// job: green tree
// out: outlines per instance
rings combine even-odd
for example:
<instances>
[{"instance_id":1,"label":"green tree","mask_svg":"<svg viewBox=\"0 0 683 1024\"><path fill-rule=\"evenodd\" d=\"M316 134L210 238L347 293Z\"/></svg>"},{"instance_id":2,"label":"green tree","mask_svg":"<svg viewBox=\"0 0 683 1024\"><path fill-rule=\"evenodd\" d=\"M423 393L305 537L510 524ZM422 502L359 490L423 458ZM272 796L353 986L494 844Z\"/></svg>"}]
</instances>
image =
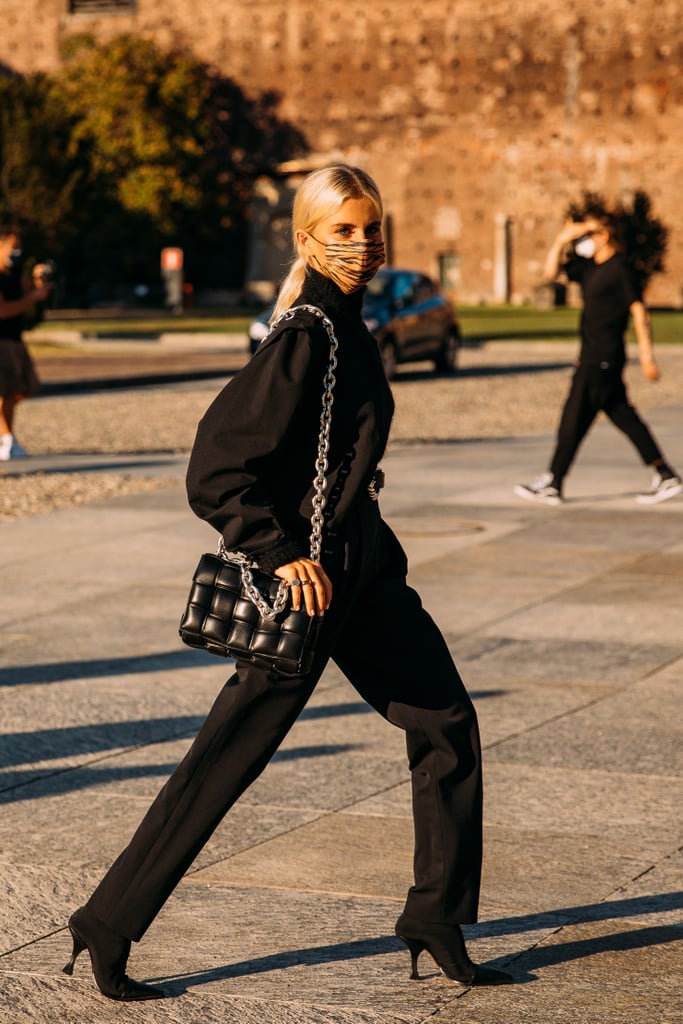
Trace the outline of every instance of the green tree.
<instances>
[{"instance_id":1,"label":"green tree","mask_svg":"<svg viewBox=\"0 0 683 1024\"><path fill-rule=\"evenodd\" d=\"M565 215L578 222L590 216L612 218L619 239L632 270L644 288L654 273L661 273L665 268L665 257L668 245L669 229L653 215L651 199L645 191L637 189L629 200L622 200L612 206L602 193L584 191L580 200L570 203Z\"/></svg>"},{"instance_id":2,"label":"green tree","mask_svg":"<svg viewBox=\"0 0 683 1024\"><path fill-rule=\"evenodd\" d=\"M63 106L52 93L50 80L41 73L25 77L5 75L0 77L0 223L17 223L22 229L26 250L42 258L51 257L61 261L77 231L73 213L77 193L84 176L84 169L68 153L73 124Z\"/></svg>"},{"instance_id":3,"label":"green tree","mask_svg":"<svg viewBox=\"0 0 683 1024\"><path fill-rule=\"evenodd\" d=\"M165 52L148 40L124 34L101 46L86 36L72 37L63 51L64 62L53 87L73 123L68 155L80 166L87 166L86 189L91 228L83 243L83 262L110 279L133 281L158 277L159 251L164 244L180 245L185 251L187 274L195 283L233 285L242 283L246 205L254 175L270 171L276 163L304 150L303 136L276 116L278 97L272 93L250 101L236 85L187 52Z\"/></svg>"}]
</instances>

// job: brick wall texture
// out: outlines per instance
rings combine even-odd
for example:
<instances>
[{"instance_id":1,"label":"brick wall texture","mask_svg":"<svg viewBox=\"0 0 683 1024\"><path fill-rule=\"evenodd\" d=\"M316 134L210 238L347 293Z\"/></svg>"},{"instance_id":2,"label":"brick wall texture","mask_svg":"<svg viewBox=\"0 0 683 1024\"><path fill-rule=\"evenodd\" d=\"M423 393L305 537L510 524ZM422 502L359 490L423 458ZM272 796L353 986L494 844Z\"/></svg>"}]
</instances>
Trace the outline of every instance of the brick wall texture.
<instances>
[{"instance_id":1,"label":"brick wall texture","mask_svg":"<svg viewBox=\"0 0 683 1024\"><path fill-rule=\"evenodd\" d=\"M654 279L647 296L652 303L683 304L683 205L679 200L683 154L683 35L680 0L515 0L392 0L242 0L137 0L132 14L70 15L68 0L3 0L0 63L21 71L57 67L59 40L76 31L91 31L102 40L121 31L135 31L165 46L185 46L235 80L249 94L275 89L281 96L280 114L298 125L320 162L339 157L363 165L376 177L392 217L395 262L437 274L444 253L456 267L453 279L460 301L491 301L495 296L496 219L510 218L511 292L514 301L527 301L540 283L543 257L561 222L565 205L586 187L617 198L642 187L652 196L655 212L672 229L666 273Z\"/></svg>"}]
</instances>

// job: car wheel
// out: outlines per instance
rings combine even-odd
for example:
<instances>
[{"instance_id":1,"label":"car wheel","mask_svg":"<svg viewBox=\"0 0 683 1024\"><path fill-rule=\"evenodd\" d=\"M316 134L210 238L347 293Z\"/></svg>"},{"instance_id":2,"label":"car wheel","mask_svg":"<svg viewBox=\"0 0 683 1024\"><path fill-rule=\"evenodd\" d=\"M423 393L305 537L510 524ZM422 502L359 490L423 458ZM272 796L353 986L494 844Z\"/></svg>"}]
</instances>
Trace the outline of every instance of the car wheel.
<instances>
[{"instance_id":1,"label":"car wheel","mask_svg":"<svg viewBox=\"0 0 683 1024\"><path fill-rule=\"evenodd\" d=\"M450 328L443 341L435 360L435 367L437 372L449 374L454 373L457 368L458 358L460 343L460 337L458 331L454 328Z\"/></svg>"},{"instance_id":2,"label":"car wheel","mask_svg":"<svg viewBox=\"0 0 683 1024\"><path fill-rule=\"evenodd\" d=\"M398 361L398 352L396 344L393 340L388 339L381 343L380 350L380 355L387 380L392 380L395 374Z\"/></svg>"}]
</instances>

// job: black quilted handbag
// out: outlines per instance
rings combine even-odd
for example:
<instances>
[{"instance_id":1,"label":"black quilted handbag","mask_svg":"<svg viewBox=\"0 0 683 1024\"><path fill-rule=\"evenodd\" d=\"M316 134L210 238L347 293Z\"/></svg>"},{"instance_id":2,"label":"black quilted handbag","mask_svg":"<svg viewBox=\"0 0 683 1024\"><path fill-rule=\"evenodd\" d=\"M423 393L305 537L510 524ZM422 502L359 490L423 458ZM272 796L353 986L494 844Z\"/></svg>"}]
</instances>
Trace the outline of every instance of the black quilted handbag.
<instances>
[{"instance_id":1,"label":"black quilted handbag","mask_svg":"<svg viewBox=\"0 0 683 1024\"><path fill-rule=\"evenodd\" d=\"M320 624L319 617L291 609L289 586L283 580L263 573L241 552L227 553L221 537L217 554L203 554L194 574L187 604L179 626L179 635L184 643L216 655L249 661L285 676L305 675L311 668ZM321 318L330 339L329 365L324 380L318 451L315 468L311 542L311 559L320 561L327 470L331 421L332 395L335 379L337 341L331 320L315 306L304 305L290 308L273 325L273 329L300 311L310 312Z\"/></svg>"},{"instance_id":2,"label":"black quilted handbag","mask_svg":"<svg viewBox=\"0 0 683 1024\"><path fill-rule=\"evenodd\" d=\"M194 574L187 607L180 624L180 636L187 645L204 649L219 656L245 659L284 675L299 675L307 673L311 668L320 619L287 606L270 618L263 615L255 603L243 581L241 561L206 553L201 558ZM250 568L253 585L266 602L277 607L278 594L283 588L289 606L289 591L282 581Z\"/></svg>"}]
</instances>

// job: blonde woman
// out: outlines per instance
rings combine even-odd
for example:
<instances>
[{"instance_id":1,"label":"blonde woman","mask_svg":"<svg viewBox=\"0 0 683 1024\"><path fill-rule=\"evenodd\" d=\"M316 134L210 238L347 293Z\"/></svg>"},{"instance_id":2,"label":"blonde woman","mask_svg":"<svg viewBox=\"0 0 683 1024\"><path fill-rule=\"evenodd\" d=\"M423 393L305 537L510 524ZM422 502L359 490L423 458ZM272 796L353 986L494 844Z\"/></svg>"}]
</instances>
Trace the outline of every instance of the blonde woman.
<instances>
[{"instance_id":1,"label":"blonde woman","mask_svg":"<svg viewBox=\"0 0 683 1024\"><path fill-rule=\"evenodd\" d=\"M220 392L199 425L186 479L191 508L220 532L228 550L243 550L263 569L289 581L293 606L323 617L314 665L308 675L286 679L239 660L187 754L148 811L133 838L87 902L70 920L75 956L88 947L99 989L111 998L133 1000L161 997L163 991L127 979L125 968L131 942L140 939L226 812L265 767L304 707L331 657L366 701L405 733L413 792L415 842L414 879L395 930L409 947L414 976L419 953L428 950L450 980L465 985L509 982L509 975L470 962L459 925L476 921L481 869L481 796L480 749L476 714L441 634L406 581L406 556L381 516L377 499L377 469L387 441L394 406L376 345L360 318L363 289L383 262L382 203L375 183L360 169L337 164L310 174L299 189L293 206L293 237L297 256L282 287L275 313L301 303L317 306L332 320L339 345L331 435L323 553L319 562L310 558L309 543L313 471L319 432L321 384L328 364L329 341L317 317L303 312L277 327L242 371Z\"/></svg>"}]
</instances>

